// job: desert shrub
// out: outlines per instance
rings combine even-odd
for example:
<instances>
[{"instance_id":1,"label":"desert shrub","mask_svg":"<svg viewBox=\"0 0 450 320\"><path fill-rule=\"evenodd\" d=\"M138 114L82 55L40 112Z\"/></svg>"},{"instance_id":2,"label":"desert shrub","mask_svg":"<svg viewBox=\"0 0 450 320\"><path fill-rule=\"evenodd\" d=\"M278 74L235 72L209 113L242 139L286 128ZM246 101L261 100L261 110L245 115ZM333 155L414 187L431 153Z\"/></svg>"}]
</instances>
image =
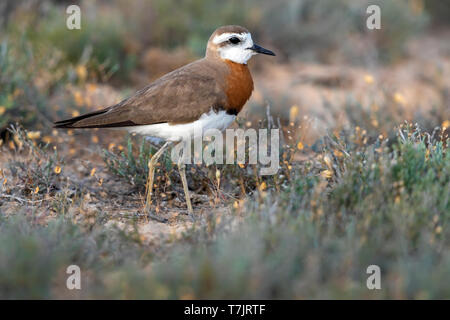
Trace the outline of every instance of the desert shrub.
<instances>
[{"instance_id":1,"label":"desert shrub","mask_svg":"<svg viewBox=\"0 0 450 320\"><path fill-rule=\"evenodd\" d=\"M51 108L49 108L49 97L52 92L66 83L66 72L57 67L60 58L57 53L39 50L32 47L30 43L24 38L17 39L5 39L0 42L0 131L4 130L9 123L19 122L26 126L35 126L35 128L41 129L48 124L48 119L51 115Z\"/></svg>"},{"instance_id":2,"label":"desert shrub","mask_svg":"<svg viewBox=\"0 0 450 320\"><path fill-rule=\"evenodd\" d=\"M143 138L136 151L135 144L131 138L132 137L128 137L127 142L127 148L117 153L103 149L103 159L109 171L134 186L141 190L144 190L146 185L148 172L148 163L154 153L156 153L157 149L149 144ZM162 168L165 172L172 170L172 164L166 153L159 161L163 163Z\"/></svg>"},{"instance_id":3,"label":"desert shrub","mask_svg":"<svg viewBox=\"0 0 450 320\"><path fill-rule=\"evenodd\" d=\"M19 184L14 187L20 190L20 194L27 196L31 194L36 197L53 192L61 188L61 179L60 174L63 169L64 161L58 154L56 148L53 151L49 150L49 145L40 143L40 145L37 144L33 135L36 132L28 132L20 128L12 127L9 129L15 142L17 150L19 154L13 159L7 163L9 170L14 178L18 178ZM28 157L21 156L19 152L24 152L28 153Z\"/></svg>"},{"instance_id":4,"label":"desert shrub","mask_svg":"<svg viewBox=\"0 0 450 320\"><path fill-rule=\"evenodd\" d=\"M344 213L359 213L368 209L371 203L380 203L384 199L384 205L376 208L378 215L389 214L394 210L402 211L405 207L421 215L429 215L447 211L449 204L447 197L443 193L448 188L449 178L449 159L447 154L446 141L441 139L443 131L435 131L432 135L406 124L399 128L397 142L391 146L393 151L387 153L388 148L386 140L379 140L363 151L359 148L356 153L348 151L350 157L344 157L342 162L337 160L332 169L336 175L335 184L332 189L330 203L333 208Z\"/></svg>"},{"instance_id":5,"label":"desert shrub","mask_svg":"<svg viewBox=\"0 0 450 320\"><path fill-rule=\"evenodd\" d=\"M95 226L88 229L74 223L69 219L62 216L46 224L39 224L32 218L22 213L6 219L2 213L0 220L0 240L4 244L0 249L0 296L4 299L27 299L50 298L58 292L62 293L66 292L66 268L70 265L75 264L81 268L83 275L96 274L102 269L106 270L112 266L118 267L128 261L137 259L140 253L132 233L126 233L114 227ZM83 290L90 291L98 281L92 277L88 282L83 276L82 285Z\"/></svg>"},{"instance_id":6,"label":"desert shrub","mask_svg":"<svg viewBox=\"0 0 450 320\"><path fill-rule=\"evenodd\" d=\"M168 260L155 265L156 275L148 279L166 287L168 297L175 298L182 292L187 292L191 297L240 298L341 298L345 297L386 298L428 298L449 296L448 287L441 282L448 276L449 253L441 248L448 246L447 234L450 204L448 192L450 185L450 164L447 148L438 136L434 137L406 125L401 130L392 150L381 143L349 150L339 166L331 160L324 160L322 170L333 170L332 176L319 177L313 170L301 169L292 181L291 185L281 193L263 192L247 203L244 223L231 230L220 225L228 222L217 223L213 217L208 227L199 231L195 237L189 237L189 242L194 241L196 246L181 246L170 255ZM366 289L366 268L372 264L380 265L383 275L383 291L371 292ZM210 239L210 244L204 247L205 239Z\"/></svg>"}]
</instances>

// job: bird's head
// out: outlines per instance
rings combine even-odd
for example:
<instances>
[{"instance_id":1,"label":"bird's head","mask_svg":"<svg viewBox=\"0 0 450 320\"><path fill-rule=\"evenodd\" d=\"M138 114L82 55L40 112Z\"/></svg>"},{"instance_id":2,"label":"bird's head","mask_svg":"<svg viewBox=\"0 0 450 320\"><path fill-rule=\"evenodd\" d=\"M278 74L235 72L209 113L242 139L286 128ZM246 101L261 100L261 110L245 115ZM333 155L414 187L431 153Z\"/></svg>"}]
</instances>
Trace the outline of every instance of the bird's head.
<instances>
[{"instance_id":1,"label":"bird's head","mask_svg":"<svg viewBox=\"0 0 450 320\"><path fill-rule=\"evenodd\" d=\"M221 27L214 31L208 42L206 56L210 56L219 57L224 60L229 60L241 64L246 64L249 59L254 55L259 53L269 55L276 56L273 52L255 44L252 39L250 32L244 27L233 25Z\"/></svg>"}]
</instances>

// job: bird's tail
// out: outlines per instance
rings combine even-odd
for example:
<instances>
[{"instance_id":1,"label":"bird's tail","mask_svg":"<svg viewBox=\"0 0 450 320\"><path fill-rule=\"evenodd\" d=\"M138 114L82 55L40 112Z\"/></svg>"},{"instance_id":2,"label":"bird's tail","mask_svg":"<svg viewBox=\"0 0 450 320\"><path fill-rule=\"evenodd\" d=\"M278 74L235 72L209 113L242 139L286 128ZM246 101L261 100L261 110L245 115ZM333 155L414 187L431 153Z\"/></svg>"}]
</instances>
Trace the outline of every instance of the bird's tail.
<instances>
[{"instance_id":1,"label":"bird's tail","mask_svg":"<svg viewBox=\"0 0 450 320\"><path fill-rule=\"evenodd\" d=\"M105 113L110 109L107 108L105 109L104 109L88 113L75 117L64 120L54 122L54 128L64 128L68 129L73 128L90 128L105 127L105 125L86 124L78 123L82 120L101 115Z\"/></svg>"}]
</instances>

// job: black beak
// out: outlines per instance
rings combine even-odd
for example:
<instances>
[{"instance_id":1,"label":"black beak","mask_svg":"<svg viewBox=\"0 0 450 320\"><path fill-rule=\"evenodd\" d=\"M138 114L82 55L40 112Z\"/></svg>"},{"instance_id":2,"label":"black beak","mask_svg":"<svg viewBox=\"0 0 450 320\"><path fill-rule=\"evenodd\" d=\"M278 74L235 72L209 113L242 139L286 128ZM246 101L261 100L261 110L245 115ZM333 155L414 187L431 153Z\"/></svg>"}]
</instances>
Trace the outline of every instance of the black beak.
<instances>
[{"instance_id":1,"label":"black beak","mask_svg":"<svg viewBox=\"0 0 450 320\"><path fill-rule=\"evenodd\" d=\"M275 53L258 45L255 44L251 47L247 49L249 49L254 51L254 52L263 54L275 56Z\"/></svg>"}]
</instances>

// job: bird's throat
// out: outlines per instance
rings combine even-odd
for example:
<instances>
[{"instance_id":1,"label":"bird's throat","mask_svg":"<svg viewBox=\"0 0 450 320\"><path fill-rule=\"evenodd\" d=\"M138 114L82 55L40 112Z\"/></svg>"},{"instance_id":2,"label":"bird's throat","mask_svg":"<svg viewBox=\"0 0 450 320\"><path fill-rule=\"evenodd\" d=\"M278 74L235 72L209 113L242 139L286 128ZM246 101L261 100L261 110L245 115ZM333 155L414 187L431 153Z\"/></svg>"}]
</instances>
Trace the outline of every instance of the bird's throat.
<instances>
[{"instance_id":1,"label":"bird's throat","mask_svg":"<svg viewBox=\"0 0 450 320\"><path fill-rule=\"evenodd\" d=\"M251 95L254 87L252 77L248 67L246 64L241 64L228 60L224 60L228 66L229 72L226 79L226 92L228 103L227 109L227 113L237 115L241 110Z\"/></svg>"}]
</instances>

